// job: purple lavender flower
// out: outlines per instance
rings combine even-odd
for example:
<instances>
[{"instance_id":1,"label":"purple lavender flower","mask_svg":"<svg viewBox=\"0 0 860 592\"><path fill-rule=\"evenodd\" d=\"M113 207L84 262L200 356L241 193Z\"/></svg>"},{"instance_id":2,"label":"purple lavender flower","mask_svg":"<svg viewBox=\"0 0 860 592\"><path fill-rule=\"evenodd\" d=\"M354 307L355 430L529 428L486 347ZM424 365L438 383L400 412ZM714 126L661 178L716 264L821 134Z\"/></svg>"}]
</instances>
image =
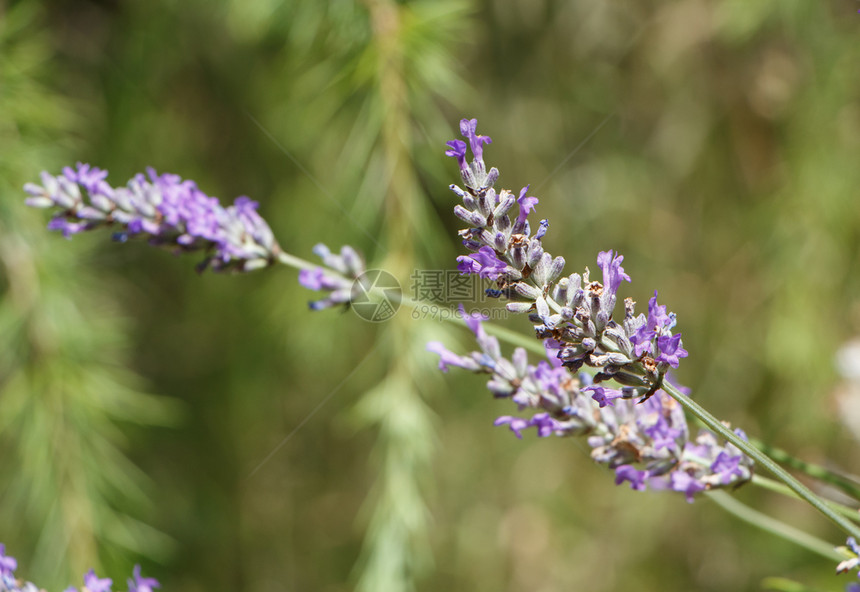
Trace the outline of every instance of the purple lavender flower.
<instances>
[{"instance_id":1,"label":"purple lavender flower","mask_svg":"<svg viewBox=\"0 0 860 592\"><path fill-rule=\"evenodd\" d=\"M647 470L637 470L631 465L622 465L615 468L615 484L620 485L625 482L629 482L632 489L639 491L645 491L647 480L649 474Z\"/></svg>"},{"instance_id":2,"label":"purple lavender flower","mask_svg":"<svg viewBox=\"0 0 860 592\"><path fill-rule=\"evenodd\" d=\"M586 436L594 460L615 470L617 484L629 482L633 489L679 490L689 501L699 492L721 487L736 486L752 479L752 461L730 444L720 446L711 432L703 431L692 441L682 407L661 389L643 403L632 402L630 391L610 389L591 383L591 377L585 374L573 375L565 368L541 361L536 365L529 364L525 350L517 348L510 360L501 355L498 340L485 332L480 318L470 317L462 313L475 336L480 350L461 356L451 352L438 342L428 343L428 350L440 355L440 368L446 371L451 366L489 375L488 389L496 398L508 398L522 410L530 407L536 411L530 418L505 415L494 420L497 426L506 425L520 439L526 429L535 428L538 436ZM561 343L548 339L546 345L552 361Z\"/></svg>"},{"instance_id":3,"label":"purple lavender flower","mask_svg":"<svg viewBox=\"0 0 860 592\"><path fill-rule=\"evenodd\" d=\"M11 576L17 568L17 560L13 557L6 555L5 550L5 545L0 542L0 576Z\"/></svg>"},{"instance_id":4,"label":"purple lavender flower","mask_svg":"<svg viewBox=\"0 0 860 592\"><path fill-rule=\"evenodd\" d=\"M457 258L458 264L458 269L462 275L467 275L472 273L476 273L482 278L487 278L493 280L497 279L505 274L508 266L505 262L499 259L492 247L484 246L470 256L460 256Z\"/></svg>"},{"instance_id":5,"label":"purple lavender flower","mask_svg":"<svg viewBox=\"0 0 860 592\"><path fill-rule=\"evenodd\" d=\"M624 394L622 391L594 385L589 385L580 390L584 392L590 392L593 400L598 403L601 408L608 406L612 406L615 399L623 398Z\"/></svg>"},{"instance_id":6,"label":"purple lavender flower","mask_svg":"<svg viewBox=\"0 0 860 592\"><path fill-rule=\"evenodd\" d=\"M472 164L466 162L466 147L465 142L458 140L451 140L445 144L451 148L445 152L446 156L456 158L461 171L461 177L468 188L475 192L482 192L491 188L498 176L498 170L494 168L487 172L483 157L483 146L492 142L490 137L477 134L477 119L470 120L464 119L460 121L460 133L468 139L473 156Z\"/></svg>"},{"instance_id":7,"label":"purple lavender flower","mask_svg":"<svg viewBox=\"0 0 860 592\"><path fill-rule=\"evenodd\" d=\"M619 255L615 256L613 250L598 253L597 262L602 271L603 277L603 292L600 299L601 307L601 311L609 318L614 310L616 303L616 295L622 281L631 282L631 278L625 273L621 264L623 260L623 256Z\"/></svg>"},{"instance_id":8,"label":"purple lavender flower","mask_svg":"<svg viewBox=\"0 0 860 592\"><path fill-rule=\"evenodd\" d=\"M519 212L512 231L514 234L526 232L527 220L528 215L532 213L539 202L538 197L526 196L529 186L525 186L521 191L516 201L519 206Z\"/></svg>"},{"instance_id":9,"label":"purple lavender flower","mask_svg":"<svg viewBox=\"0 0 860 592\"><path fill-rule=\"evenodd\" d=\"M32 583L14 579L13 573L17 566L17 561L5 554L5 546L0 542L0 592L37 592L40 588ZM141 576L141 567L137 564L133 571L133 579L128 579L128 592L152 592L161 585L155 578L145 578ZM108 578L98 578L92 568L83 577L85 592L111 592L112 580ZM79 592L76 587L70 586L63 592Z\"/></svg>"},{"instance_id":10,"label":"purple lavender flower","mask_svg":"<svg viewBox=\"0 0 860 592\"><path fill-rule=\"evenodd\" d=\"M128 592L153 592L153 588L160 588L160 583L154 578L148 578L141 577L141 569L140 565L135 565L133 572L134 579L127 579L128 587Z\"/></svg>"},{"instance_id":11,"label":"purple lavender flower","mask_svg":"<svg viewBox=\"0 0 860 592\"><path fill-rule=\"evenodd\" d=\"M662 335L658 337L657 342L660 353L656 358L657 363L658 362L667 364L673 368L678 368L681 358L687 357L688 353L681 345L681 334L675 335Z\"/></svg>"},{"instance_id":12,"label":"purple lavender flower","mask_svg":"<svg viewBox=\"0 0 860 592\"><path fill-rule=\"evenodd\" d=\"M313 252L322 259L325 266L301 270L299 274L299 282L303 287L317 291L329 292L327 296L319 300L309 302L309 307L313 310L320 310L340 305L346 305L351 301L354 283L365 271L365 265L363 260L351 246L343 246L339 254L335 254L325 245L321 243L313 247Z\"/></svg>"},{"instance_id":13,"label":"purple lavender flower","mask_svg":"<svg viewBox=\"0 0 860 592\"><path fill-rule=\"evenodd\" d=\"M463 201L454 208L455 215L470 226L458 232L470 254L457 257L458 269L463 274L473 273L497 282L499 289L491 291L492 295L508 299L507 308L510 312L529 313L539 339L551 339L561 344L558 354L562 364L574 371L586 366L596 369L594 384L612 380L621 386L625 398L648 399L658 390L667 371L678 367L681 359L687 356L679 334L672 334L676 316L657 303L656 296L650 300L648 315L636 315L633 300L626 299L623 319L616 314L617 294L621 284L632 280L622 267L623 257L612 250L599 252L597 262L603 274L602 283L590 280L588 272L562 277L565 259L552 256L542 245L549 224L544 219L532 236L528 218L539 200L527 195L528 185L517 196L504 189L498 194L491 183L483 181L483 145L489 142L477 135L477 120L463 119L460 132L470 141L475 160L461 171L466 189L453 185L452 190ZM454 139L447 154L465 162L465 143ZM618 390L594 391L604 405L610 405ZM519 214L512 220L509 210L519 203ZM610 398L600 399L608 392Z\"/></svg>"},{"instance_id":14,"label":"purple lavender flower","mask_svg":"<svg viewBox=\"0 0 860 592\"><path fill-rule=\"evenodd\" d=\"M461 134L469 139L470 147L475 159L479 161L483 161L483 145L492 143L491 137L485 136L477 135L477 119L462 119L460 122L460 128Z\"/></svg>"},{"instance_id":15,"label":"purple lavender flower","mask_svg":"<svg viewBox=\"0 0 860 592\"><path fill-rule=\"evenodd\" d=\"M522 418L510 416L502 416L496 419L494 423L495 426L508 425L511 430L518 438L522 439L521 431L529 427L537 427L538 437L546 437L554 433L564 433L565 427L547 413L540 413L527 420Z\"/></svg>"},{"instance_id":16,"label":"purple lavender flower","mask_svg":"<svg viewBox=\"0 0 860 592\"><path fill-rule=\"evenodd\" d=\"M59 209L47 226L52 230L60 230L67 239L75 234L103 227L116 227L115 239L122 242L137 235L147 235L151 244L167 247L178 252L205 250L207 256L199 266L201 270L210 267L216 271L249 271L271 265L281 251L269 226L257 213L258 204L243 196L236 199L233 205L223 208L218 199L204 194L194 182L171 174L159 175L150 167L145 175L139 174L132 178L125 187L112 188L105 180L107 172L80 162L75 169L66 166L60 176L53 176L44 171L41 176L42 186L29 183L23 187L29 196L25 202L32 207Z\"/></svg>"},{"instance_id":17,"label":"purple lavender flower","mask_svg":"<svg viewBox=\"0 0 860 592\"><path fill-rule=\"evenodd\" d=\"M706 489L706 485L699 481L692 475L682 470L678 470L671 473L670 481L671 489L685 494L686 500L690 503L694 501L694 495Z\"/></svg>"},{"instance_id":18,"label":"purple lavender flower","mask_svg":"<svg viewBox=\"0 0 860 592\"><path fill-rule=\"evenodd\" d=\"M470 358L463 356L459 356L451 352L440 342L433 341L428 343L426 347L427 350L440 356L439 365L439 369L447 373L450 367L458 367L472 371L476 371L480 369L480 365Z\"/></svg>"},{"instance_id":19,"label":"purple lavender flower","mask_svg":"<svg viewBox=\"0 0 860 592\"><path fill-rule=\"evenodd\" d=\"M467 169L468 165L466 161L466 151L467 147L466 143L460 140L452 140L446 143L451 149L445 152L446 157L447 156L456 158L460 168L463 171Z\"/></svg>"},{"instance_id":20,"label":"purple lavender flower","mask_svg":"<svg viewBox=\"0 0 860 592\"><path fill-rule=\"evenodd\" d=\"M671 328L672 323L672 319L666 312L666 306L657 305L657 291L655 291L653 296L649 301L649 312L647 318L630 337L630 341L635 345L635 355L640 356L653 353L652 341L658 334L659 329L666 327Z\"/></svg>"},{"instance_id":21,"label":"purple lavender flower","mask_svg":"<svg viewBox=\"0 0 860 592\"><path fill-rule=\"evenodd\" d=\"M108 578L101 579L97 577L93 569L92 568L84 577L84 584L86 589L90 592L111 592L112 579Z\"/></svg>"}]
</instances>

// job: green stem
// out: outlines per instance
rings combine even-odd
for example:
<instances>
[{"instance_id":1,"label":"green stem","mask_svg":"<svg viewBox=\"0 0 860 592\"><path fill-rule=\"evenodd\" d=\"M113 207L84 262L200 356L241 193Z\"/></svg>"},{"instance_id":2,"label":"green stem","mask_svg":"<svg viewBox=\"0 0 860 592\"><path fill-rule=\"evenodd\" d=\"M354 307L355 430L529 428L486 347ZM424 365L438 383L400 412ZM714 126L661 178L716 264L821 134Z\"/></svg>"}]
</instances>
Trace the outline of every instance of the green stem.
<instances>
[{"instance_id":1,"label":"green stem","mask_svg":"<svg viewBox=\"0 0 860 592\"><path fill-rule=\"evenodd\" d=\"M298 269L313 269L321 266L321 265L312 263L283 251L280 251L277 255L277 261L282 264ZM326 272L325 268L322 269Z\"/></svg>"},{"instance_id":2,"label":"green stem","mask_svg":"<svg viewBox=\"0 0 860 592\"><path fill-rule=\"evenodd\" d=\"M542 344L529 337L499 326L485 323L484 327L489 334L496 336L506 343L522 347L537 354L545 354L545 350ZM298 269L310 269L321 268L323 272L335 277L341 277L335 272L327 269L318 264L313 263L282 251L277 256L277 261L286 266ZM431 302L424 302L416 301L401 293L399 300L399 304L415 310L418 306L429 305L439 306ZM457 315L440 315L438 319L465 326L465 321Z\"/></svg>"},{"instance_id":3,"label":"green stem","mask_svg":"<svg viewBox=\"0 0 860 592\"><path fill-rule=\"evenodd\" d=\"M765 454L743 439L739 437L694 400L681 393L676 387L664 382L662 388L689 412L696 417L709 428L733 444L784 483L799 497L811 505L847 533L856 538L860 537L860 528L832 509L810 490Z\"/></svg>"},{"instance_id":4,"label":"green stem","mask_svg":"<svg viewBox=\"0 0 860 592\"><path fill-rule=\"evenodd\" d=\"M715 490L707 493L710 499L725 510L744 521L774 535L794 543L831 561L840 561L844 558L828 543L803 531L755 510L742 503L724 491Z\"/></svg>"},{"instance_id":5,"label":"green stem","mask_svg":"<svg viewBox=\"0 0 860 592\"><path fill-rule=\"evenodd\" d=\"M758 440L751 438L750 442L774 460L794 469L799 470L820 481L835 486L860 502L860 484L848 477L821 466L798 459L787 452L778 448L772 447Z\"/></svg>"},{"instance_id":6,"label":"green stem","mask_svg":"<svg viewBox=\"0 0 860 592\"><path fill-rule=\"evenodd\" d=\"M758 475L754 475L752 480L753 484L768 490L796 499L798 499L797 495L785 485L777 481ZM856 522L860 523L860 510L829 500L825 500L825 503L829 505L833 510L846 517Z\"/></svg>"}]
</instances>

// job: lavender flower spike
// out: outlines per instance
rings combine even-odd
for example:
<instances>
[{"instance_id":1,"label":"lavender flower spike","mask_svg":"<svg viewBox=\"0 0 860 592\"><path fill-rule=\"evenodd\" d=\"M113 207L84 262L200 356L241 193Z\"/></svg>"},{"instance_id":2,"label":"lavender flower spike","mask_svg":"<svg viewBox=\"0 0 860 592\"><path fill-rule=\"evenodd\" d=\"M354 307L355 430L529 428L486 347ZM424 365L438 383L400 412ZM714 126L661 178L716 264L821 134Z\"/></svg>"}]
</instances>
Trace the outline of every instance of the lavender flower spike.
<instances>
[{"instance_id":1,"label":"lavender flower spike","mask_svg":"<svg viewBox=\"0 0 860 592\"><path fill-rule=\"evenodd\" d=\"M616 484L629 483L634 490L672 490L683 494L688 501L693 501L698 493L713 489L737 486L751 480L753 462L731 444L720 445L713 434L704 430L692 438L681 405L662 390L658 390L650 399L638 404L630 400L624 388L615 390L592 384L592 378L586 374L573 375L565 368L541 361L536 365L529 364L525 350L518 348L510 359L502 356L497 339L484 332L480 319L466 318L477 339L479 350L462 356L452 353L439 343L430 343L427 349L440 355L440 368L446 371L451 365L490 376L487 387L494 397L510 399L521 410L528 408L537 411L529 418L507 415L496 418L494 426L506 425L520 439L526 429L535 428L539 437L558 436L584 436L590 446L592 459L614 470ZM548 355L554 356L556 343L547 348Z\"/></svg>"},{"instance_id":2,"label":"lavender flower spike","mask_svg":"<svg viewBox=\"0 0 860 592\"><path fill-rule=\"evenodd\" d=\"M257 213L257 204L246 197L238 197L232 206L223 207L217 198L205 195L194 182L171 174L158 175L152 168L132 178L125 187L113 187L105 181L108 172L79 162L74 170L67 166L59 177L42 172L40 185L29 183L24 186L29 207L58 209L47 228L60 231L68 238L78 233L104 227L116 228L115 239L123 243L130 237L145 235L151 244L166 247L178 252L204 250L206 257L198 269L210 267L215 271L249 271L273 264L280 249L269 226Z\"/></svg>"},{"instance_id":3,"label":"lavender flower spike","mask_svg":"<svg viewBox=\"0 0 860 592\"><path fill-rule=\"evenodd\" d=\"M343 246L339 255L333 254L327 246L321 243L314 247L313 252L322 259L325 266L301 270L299 274L299 282L303 287L317 291L328 292L327 296L319 300L309 302L309 307L313 310L320 310L340 305L345 305L350 302L354 283L365 271L365 266L364 262L357 252L351 246Z\"/></svg>"},{"instance_id":4,"label":"lavender flower spike","mask_svg":"<svg viewBox=\"0 0 860 592\"><path fill-rule=\"evenodd\" d=\"M492 142L490 137L477 134L477 119L462 119L460 123L460 133L468 139L473 156L472 164L466 162L466 144L461 140L452 140L446 143L450 149L445 152L446 155L456 158L459 164L463 181L468 188L476 192L484 191L491 188L498 177L498 170L494 168L487 172L483 157L483 146Z\"/></svg>"},{"instance_id":5,"label":"lavender flower spike","mask_svg":"<svg viewBox=\"0 0 860 592\"><path fill-rule=\"evenodd\" d=\"M15 578L13 573L17 567L17 561L12 557L6 556L4 544L0 543L0 592L37 592L42 589L30 582L26 582ZM156 588L160 588L159 582L153 578L142 577L140 566L136 565L133 572L134 579L128 579L128 592L152 592ZM112 580L108 578L99 578L92 569L84 577L84 592L111 592ZM75 586L67 587L64 592L79 592Z\"/></svg>"}]
</instances>

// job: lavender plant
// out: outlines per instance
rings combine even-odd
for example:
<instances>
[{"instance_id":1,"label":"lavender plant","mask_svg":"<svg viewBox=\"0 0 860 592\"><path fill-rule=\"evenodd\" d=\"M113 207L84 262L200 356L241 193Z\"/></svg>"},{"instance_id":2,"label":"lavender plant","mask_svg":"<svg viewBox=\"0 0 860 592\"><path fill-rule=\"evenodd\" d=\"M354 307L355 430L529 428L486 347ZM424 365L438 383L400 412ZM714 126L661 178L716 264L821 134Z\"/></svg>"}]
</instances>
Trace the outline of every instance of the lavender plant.
<instances>
[{"instance_id":1,"label":"lavender plant","mask_svg":"<svg viewBox=\"0 0 860 592\"><path fill-rule=\"evenodd\" d=\"M496 191L494 185L500 174L494 166L487 171L482 148L492 140L477 133L477 120L461 120L460 131L468 140L474 159L467 162L467 144L461 140L449 140L446 155L456 158L466 190L452 184L451 189L463 201L453 209L456 216L471 226L458 232L471 255L458 257L458 270L495 281L497 288L487 289L488 295L506 298L509 312L528 313L538 338L543 340L553 364L527 365L525 349L516 349L512 362L500 356L498 341L486 335L477 320L467 321L476 336L482 351L459 357L435 342L428 348L440 355L440 367L445 371L449 365L492 374L488 387L495 397L511 398L521 409L534 408L543 411L527 419L507 416L497 419L496 425L507 424L519 438L522 428L536 427L539 435L586 435L594 458L615 470L616 483L629 482L634 489L656 488L682 491L691 502L695 493L719 487L740 485L752 479L752 461L731 444L721 447L712 433L704 431L691 440L682 408L661 389L666 373L688 355L682 346L680 334L672 334L677 318L657 302L657 292L649 302L648 315L637 315L631 298L624 301L624 320L620 324L613 319L619 286L630 279L621 265L624 258L609 251L599 253L597 262L603 273L603 283L589 280L589 270L562 278L564 258L554 257L542 246L549 224L543 219L532 236L529 218L538 202L524 187L516 198L509 190ZM593 370L573 377L567 370L577 371L584 366ZM516 203L520 207L515 220L508 214ZM602 386L611 380L619 385L618 390ZM638 399L638 404L616 399Z\"/></svg>"},{"instance_id":2,"label":"lavender plant","mask_svg":"<svg viewBox=\"0 0 860 592\"><path fill-rule=\"evenodd\" d=\"M690 502L698 492L727 486L738 487L752 478L752 461L731 444L720 446L712 433L704 430L692 438L682 408L662 390L638 404L630 400L614 401L587 373L571 374L558 358L559 350L549 350L550 359L531 366L524 348L517 348L510 359L502 356L498 339L487 334L478 318L465 316L467 324L474 334L481 351L464 356L456 355L437 342L428 343L428 349L440 355L439 368L447 372L450 366L492 375L486 386L496 398L508 398L522 409L529 408L541 411L527 419L513 416L500 416L494 424L507 425L519 439L523 429L535 427L539 436L581 436L586 438L595 461L614 469L617 483L629 482L633 489L643 490L647 487L683 492Z\"/></svg>"},{"instance_id":3,"label":"lavender plant","mask_svg":"<svg viewBox=\"0 0 860 592\"><path fill-rule=\"evenodd\" d=\"M5 545L0 542L0 592L39 592L40 588L33 583L16 578L14 574L18 566L17 559L5 554ZM159 582L154 578L141 576L141 565L136 565L133 570L133 578L127 579L127 592L151 592L155 589L161 587ZM92 568L83 577L84 586L82 592L112 592L113 579L108 578L99 578ZM65 589L64 592L78 592L78 588L72 586Z\"/></svg>"},{"instance_id":4,"label":"lavender plant","mask_svg":"<svg viewBox=\"0 0 860 592\"><path fill-rule=\"evenodd\" d=\"M79 162L75 168L66 167L60 175L41 174L42 185L28 183L24 188L29 195L27 205L38 208L53 208L55 213L47 228L59 231L68 238L78 233L104 227L115 228L114 239L122 243L134 236L147 236L151 244L180 252L203 250L206 258L198 265L198 270L231 271L245 272L270 266L281 251L268 225L256 211L258 204L243 196L236 199L233 205L224 208L217 198L207 196L193 182L171 174L158 174L150 167L146 175L138 174L123 187L113 187L106 182L107 171Z\"/></svg>"},{"instance_id":5,"label":"lavender plant","mask_svg":"<svg viewBox=\"0 0 860 592\"><path fill-rule=\"evenodd\" d=\"M648 314L636 314L633 300L625 299L623 321L615 321L618 289L631 279L622 268L623 257L610 250L597 255L603 282L591 281L589 271L563 276L564 260L547 252L542 245L550 224L543 219L533 234L529 218L538 202L525 187L516 198L510 191L493 189L500 173L483 162L483 148L491 139L477 134L475 120L462 120L460 128L472 148L473 161L466 161L466 142L451 140L447 154L457 159L465 187L450 186L462 200L454 213L471 226L459 232L470 255L458 256L458 270L496 282L487 294L505 300L508 311L527 314L548 358L530 365L525 348L519 346L509 358L503 356L498 339L488 334L482 320L460 312L477 341L480 351L458 356L436 341L426 347L439 356L439 368L446 372L452 366L491 376L486 386L495 397L509 399L520 408L538 411L529 417L501 416L494 423L507 426L518 437L534 426L539 436L585 436L594 460L614 470L616 484L629 483L633 489L673 490L691 501L700 493L739 486L752 480L754 462L759 462L852 536L859 530L835 509L818 498L749 443L741 430L732 431L690 400L687 390L673 384L668 374L688 355L677 332L675 315L657 302L657 292L649 301ZM365 269L361 256L348 245L337 256L322 244L314 248L326 267L314 266L280 250L267 224L244 201L227 210L201 195L192 183L150 174L150 182L136 176L127 188L113 189L104 180L104 173L79 164L77 171L65 170L61 178L43 174L43 186L27 185L31 206L60 208L50 226L69 235L106 226L117 226L121 237L144 234L155 244L181 250L207 249L205 265L217 270L249 271L278 262L300 268L299 282L307 288L326 293L310 305L315 310L350 304L350 287ZM692 434L684 410L691 412L711 429ZM855 556L839 565L840 572L857 568ZM848 547L856 557L856 544L849 538ZM515 219L509 214L515 204L520 207ZM403 387L403 375L397 374L397 384Z\"/></svg>"}]
</instances>

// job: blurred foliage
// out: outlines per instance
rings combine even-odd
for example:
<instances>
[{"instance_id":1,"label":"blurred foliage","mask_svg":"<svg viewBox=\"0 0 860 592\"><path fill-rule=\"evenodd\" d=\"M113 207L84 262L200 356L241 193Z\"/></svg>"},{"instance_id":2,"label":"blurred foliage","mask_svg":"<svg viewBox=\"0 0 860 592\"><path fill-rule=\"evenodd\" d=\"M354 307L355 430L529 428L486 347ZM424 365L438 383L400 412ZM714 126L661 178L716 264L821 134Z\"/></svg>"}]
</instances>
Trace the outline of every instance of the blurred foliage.
<instances>
[{"instance_id":1,"label":"blurred foliage","mask_svg":"<svg viewBox=\"0 0 860 592\"><path fill-rule=\"evenodd\" d=\"M380 327L334 311L310 315L292 270L273 270L237 277L194 274L194 263L139 244L115 245L104 234L65 240L42 231L45 216L22 207L21 184L79 159L108 169L115 185L148 165L195 179L210 195L252 195L288 251L308 257L313 243L352 244L407 283L412 268L451 269L458 247L447 185L456 180L456 166L441 154L460 117L478 117L481 131L494 137L485 157L502 171L500 185L516 190L529 183L551 225L546 245L578 271L606 248L620 249L633 282L624 293L644 302L655 288L678 317L690 353L678 376L707 408L762 439L811 461L856 470L856 446L837 425L833 352L860 329L860 166L860 46L855 42L860 19L853 2L698 0L655 1L493 0L465 3L241 0L0 1L0 287L0 417L4 488L0 501L0 537L33 579L48 587L100 559L116 579L136 560L161 561L150 570L171 589L312 590L388 589L513 590L755 590L765 576L779 575L820 590L841 588L829 564L731 519L704 499L690 506L677 497L618 489L575 440L517 440L491 423L511 407L490 398L478 376L436 376L420 345L443 329L400 315ZM838 544L842 537L799 504L746 488L737 497ZM166 422L184 407L183 422L168 429L133 425Z\"/></svg>"},{"instance_id":2,"label":"blurred foliage","mask_svg":"<svg viewBox=\"0 0 860 592\"><path fill-rule=\"evenodd\" d=\"M140 393L141 380L128 369L126 323L110 290L92 274L92 247L84 242L63 248L45 234L43 217L19 207L21 186L43 167L56 167L73 152L71 134L80 122L72 102L52 88L53 69L48 31L39 25L44 15L33 2L4 7L0 29L0 196L0 259L3 298L0 302L0 449L3 460L0 478L5 483L0 499L3 540L12 548L19 548L42 585L53 588L78 581L83 571L91 566L128 569L131 558L167 559L172 549L172 540L140 519L152 513L153 483L125 456L130 426L166 424L176 417L177 405Z\"/></svg>"}]
</instances>

